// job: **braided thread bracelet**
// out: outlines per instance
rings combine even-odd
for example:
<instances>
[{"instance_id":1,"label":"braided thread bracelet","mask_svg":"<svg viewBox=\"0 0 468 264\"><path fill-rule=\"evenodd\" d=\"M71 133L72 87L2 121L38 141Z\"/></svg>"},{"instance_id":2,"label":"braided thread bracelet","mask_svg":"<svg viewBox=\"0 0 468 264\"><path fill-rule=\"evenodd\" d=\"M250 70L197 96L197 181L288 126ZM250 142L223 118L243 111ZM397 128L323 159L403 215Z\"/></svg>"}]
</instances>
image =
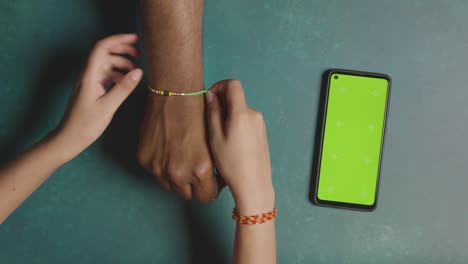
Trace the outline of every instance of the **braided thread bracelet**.
<instances>
[{"instance_id":1,"label":"braided thread bracelet","mask_svg":"<svg viewBox=\"0 0 468 264\"><path fill-rule=\"evenodd\" d=\"M236 211L236 207L235 209L234 207L232 215L232 219L238 223L239 224L253 225L258 224L262 224L266 222L270 221L276 218L277 212L277 208L274 208L272 211L252 216L239 216Z\"/></svg>"},{"instance_id":2,"label":"braided thread bracelet","mask_svg":"<svg viewBox=\"0 0 468 264\"><path fill-rule=\"evenodd\" d=\"M201 95L207 92L207 90L204 90L192 92L175 92L164 90L157 90L153 89L150 87L148 87L148 90L153 93L157 95L164 96L192 96Z\"/></svg>"}]
</instances>

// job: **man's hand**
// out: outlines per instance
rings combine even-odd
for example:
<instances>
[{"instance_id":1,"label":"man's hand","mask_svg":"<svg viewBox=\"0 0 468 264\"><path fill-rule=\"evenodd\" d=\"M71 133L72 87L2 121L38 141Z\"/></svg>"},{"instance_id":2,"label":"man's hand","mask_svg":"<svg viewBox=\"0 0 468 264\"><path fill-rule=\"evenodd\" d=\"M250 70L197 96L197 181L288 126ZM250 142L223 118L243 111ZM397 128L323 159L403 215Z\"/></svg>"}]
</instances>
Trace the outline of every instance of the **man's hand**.
<instances>
[{"instance_id":1,"label":"man's hand","mask_svg":"<svg viewBox=\"0 0 468 264\"><path fill-rule=\"evenodd\" d=\"M141 130L140 143L138 156L140 164L149 172L154 175L162 186L169 191L174 191L187 200L195 198L202 202L210 202L217 194L217 186L213 171L213 167L207 143L206 136L203 96L193 97L161 97L150 95L148 106Z\"/></svg>"}]
</instances>

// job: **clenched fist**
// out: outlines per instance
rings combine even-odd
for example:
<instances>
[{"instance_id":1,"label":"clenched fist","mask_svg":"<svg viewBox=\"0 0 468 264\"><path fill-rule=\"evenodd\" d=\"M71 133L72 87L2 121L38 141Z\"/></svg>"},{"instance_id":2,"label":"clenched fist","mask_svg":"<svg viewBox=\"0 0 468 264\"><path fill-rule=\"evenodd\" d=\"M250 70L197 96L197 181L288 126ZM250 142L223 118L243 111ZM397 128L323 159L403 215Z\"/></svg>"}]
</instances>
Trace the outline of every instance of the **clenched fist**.
<instances>
[{"instance_id":1,"label":"clenched fist","mask_svg":"<svg viewBox=\"0 0 468 264\"><path fill-rule=\"evenodd\" d=\"M176 192L185 199L189 200L195 198L202 202L209 202L217 196L217 183L213 171L213 166L207 141L207 132L205 127L204 100L203 96L191 97L162 97L150 94L146 113L141 130L138 158L141 165L149 172L156 177L159 182L166 190Z\"/></svg>"}]
</instances>

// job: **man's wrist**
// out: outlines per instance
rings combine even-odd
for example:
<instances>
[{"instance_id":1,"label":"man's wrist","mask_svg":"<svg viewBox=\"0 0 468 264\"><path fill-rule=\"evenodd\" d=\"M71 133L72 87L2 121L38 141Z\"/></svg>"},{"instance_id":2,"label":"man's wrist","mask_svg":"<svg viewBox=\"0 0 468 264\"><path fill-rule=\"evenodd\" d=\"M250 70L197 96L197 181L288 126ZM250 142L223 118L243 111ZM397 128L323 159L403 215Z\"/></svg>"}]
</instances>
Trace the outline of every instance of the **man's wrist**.
<instances>
[{"instance_id":1,"label":"man's wrist","mask_svg":"<svg viewBox=\"0 0 468 264\"><path fill-rule=\"evenodd\" d=\"M150 84L149 86L153 89L158 90L162 90L176 92L192 92L199 91L204 89L204 81L202 77L202 73L196 74L201 76L195 76L175 77L177 78L169 77L163 79L159 78L152 81L150 77ZM183 75L182 73L179 75Z\"/></svg>"},{"instance_id":2,"label":"man's wrist","mask_svg":"<svg viewBox=\"0 0 468 264\"><path fill-rule=\"evenodd\" d=\"M187 77L183 78L168 78L162 79L150 80L150 85L151 89L157 90L161 90L175 92L194 92L204 90L204 85L203 78L191 77ZM184 105L188 107L196 107L204 103L204 99L202 95L192 96L164 96L158 95L150 91L148 91L149 100L152 107L157 107L167 102L171 102L171 104Z\"/></svg>"},{"instance_id":3,"label":"man's wrist","mask_svg":"<svg viewBox=\"0 0 468 264\"><path fill-rule=\"evenodd\" d=\"M148 106L152 111L163 112L168 112L191 113L196 113L198 109L203 109L204 105L204 95L188 96L163 96L154 94L150 92L148 97L149 102Z\"/></svg>"}]
</instances>

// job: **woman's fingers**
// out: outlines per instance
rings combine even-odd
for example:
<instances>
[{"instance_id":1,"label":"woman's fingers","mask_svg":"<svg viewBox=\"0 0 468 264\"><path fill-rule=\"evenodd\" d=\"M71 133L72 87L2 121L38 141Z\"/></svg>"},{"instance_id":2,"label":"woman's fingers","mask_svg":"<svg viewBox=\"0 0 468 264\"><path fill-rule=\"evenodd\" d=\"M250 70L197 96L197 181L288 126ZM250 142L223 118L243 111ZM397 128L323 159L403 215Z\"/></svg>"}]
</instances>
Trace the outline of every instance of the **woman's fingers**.
<instances>
[{"instance_id":1,"label":"woman's fingers","mask_svg":"<svg viewBox=\"0 0 468 264\"><path fill-rule=\"evenodd\" d=\"M103 87L107 87L111 85L119 82L124 76L124 74L120 72L114 71L110 71L103 77L102 84L105 86Z\"/></svg>"},{"instance_id":2,"label":"woman's fingers","mask_svg":"<svg viewBox=\"0 0 468 264\"><path fill-rule=\"evenodd\" d=\"M109 51L114 47L124 44L132 44L137 42L138 38L139 37L135 34L117 34L119 35L114 35L103 39L97 42L95 49L97 50L110 52Z\"/></svg>"},{"instance_id":3,"label":"woman's fingers","mask_svg":"<svg viewBox=\"0 0 468 264\"><path fill-rule=\"evenodd\" d=\"M110 59L109 60L109 64L108 68L110 65L111 69L107 69L107 70L111 70L116 69L124 71L130 71L136 69L136 65L133 62L126 58L118 55L112 55Z\"/></svg>"},{"instance_id":4,"label":"woman's fingers","mask_svg":"<svg viewBox=\"0 0 468 264\"><path fill-rule=\"evenodd\" d=\"M141 53L139 49L136 47L132 45L128 44L120 44L110 49L110 51L112 54L123 55L129 55L135 57L141 56L140 55Z\"/></svg>"}]
</instances>

